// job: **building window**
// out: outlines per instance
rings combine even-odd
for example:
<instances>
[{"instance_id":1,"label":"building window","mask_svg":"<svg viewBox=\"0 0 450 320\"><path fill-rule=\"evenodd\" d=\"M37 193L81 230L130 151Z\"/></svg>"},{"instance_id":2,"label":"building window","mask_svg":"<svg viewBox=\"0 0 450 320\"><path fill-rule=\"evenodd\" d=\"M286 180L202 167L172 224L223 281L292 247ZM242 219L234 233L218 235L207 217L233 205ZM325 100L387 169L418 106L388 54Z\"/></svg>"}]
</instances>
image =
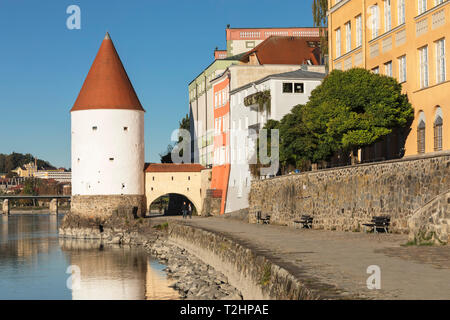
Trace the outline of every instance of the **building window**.
<instances>
[{"instance_id":1,"label":"building window","mask_svg":"<svg viewBox=\"0 0 450 320\"><path fill-rule=\"evenodd\" d=\"M245 42L246 48L254 48L255 46L255 41L247 41Z\"/></svg>"},{"instance_id":2,"label":"building window","mask_svg":"<svg viewBox=\"0 0 450 320\"><path fill-rule=\"evenodd\" d=\"M362 44L362 19L361 15L360 15L356 17L356 47L360 47Z\"/></svg>"},{"instance_id":3,"label":"building window","mask_svg":"<svg viewBox=\"0 0 450 320\"><path fill-rule=\"evenodd\" d=\"M372 39L378 37L379 21L379 10L378 5L375 5L370 8L371 12L371 23L372 35Z\"/></svg>"},{"instance_id":4,"label":"building window","mask_svg":"<svg viewBox=\"0 0 450 320\"><path fill-rule=\"evenodd\" d=\"M399 83L406 82L406 55L405 55L398 58L399 74Z\"/></svg>"},{"instance_id":5,"label":"building window","mask_svg":"<svg viewBox=\"0 0 450 320\"><path fill-rule=\"evenodd\" d=\"M348 22L345 24L346 34L346 52L347 52L351 51L351 24L352 23Z\"/></svg>"},{"instance_id":6,"label":"building window","mask_svg":"<svg viewBox=\"0 0 450 320\"><path fill-rule=\"evenodd\" d=\"M446 0L435 0L435 6L436 6L444 2Z\"/></svg>"},{"instance_id":7,"label":"building window","mask_svg":"<svg viewBox=\"0 0 450 320\"><path fill-rule=\"evenodd\" d=\"M304 84L302 83L294 83L294 93L303 93L304 91Z\"/></svg>"},{"instance_id":8,"label":"building window","mask_svg":"<svg viewBox=\"0 0 450 320\"><path fill-rule=\"evenodd\" d=\"M387 32L391 30L391 0L385 0L384 3L384 9L385 27L385 32Z\"/></svg>"},{"instance_id":9,"label":"building window","mask_svg":"<svg viewBox=\"0 0 450 320\"><path fill-rule=\"evenodd\" d=\"M391 77L393 76L392 61L390 61L385 64L385 75Z\"/></svg>"},{"instance_id":10,"label":"building window","mask_svg":"<svg viewBox=\"0 0 450 320\"><path fill-rule=\"evenodd\" d=\"M188 180L190 180L190 176L188 176Z\"/></svg>"},{"instance_id":11,"label":"building window","mask_svg":"<svg viewBox=\"0 0 450 320\"><path fill-rule=\"evenodd\" d=\"M123 127L123 129L124 131L128 131L128 127Z\"/></svg>"},{"instance_id":12,"label":"building window","mask_svg":"<svg viewBox=\"0 0 450 320\"><path fill-rule=\"evenodd\" d=\"M420 87L423 88L428 87L429 83L428 74L428 46L422 47L424 48L419 49L420 63Z\"/></svg>"},{"instance_id":13,"label":"building window","mask_svg":"<svg viewBox=\"0 0 450 320\"><path fill-rule=\"evenodd\" d=\"M340 28L336 30L336 57L340 57L341 55L341 32Z\"/></svg>"},{"instance_id":14,"label":"building window","mask_svg":"<svg viewBox=\"0 0 450 320\"><path fill-rule=\"evenodd\" d=\"M442 111L440 107L439 106L436 110L436 114L434 124L434 151L441 151L442 149L442 141L443 137L442 136L443 120L442 115Z\"/></svg>"},{"instance_id":15,"label":"building window","mask_svg":"<svg viewBox=\"0 0 450 320\"><path fill-rule=\"evenodd\" d=\"M404 24L405 22L405 0L398 0L398 25Z\"/></svg>"},{"instance_id":16,"label":"building window","mask_svg":"<svg viewBox=\"0 0 450 320\"><path fill-rule=\"evenodd\" d=\"M293 84L291 83L283 83L283 93L292 93L293 91Z\"/></svg>"},{"instance_id":17,"label":"building window","mask_svg":"<svg viewBox=\"0 0 450 320\"><path fill-rule=\"evenodd\" d=\"M418 0L418 13L419 15L423 13L427 10L427 0Z\"/></svg>"},{"instance_id":18,"label":"building window","mask_svg":"<svg viewBox=\"0 0 450 320\"><path fill-rule=\"evenodd\" d=\"M446 78L446 69L445 48L445 39L441 39L436 42L436 57L437 61L436 62L436 66L437 70L436 71L437 79L437 83L445 82Z\"/></svg>"},{"instance_id":19,"label":"building window","mask_svg":"<svg viewBox=\"0 0 450 320\"><path fill-rule=\"evenodd\" d=\"M372 69L372 72L375 74L379 74L379 67L376 67Z\"/></svg>"},{"instance_id":20,"label":"building window","mask_svg":"<svg viewBox=\"0 0 450 320\"><path fill-rule=\"evenodd\" d=\"M110 162L114 161L114 159L112 156L110 159L109 157L109 161L112 161Z\"/></svg>"},{"instance_id":21,"label":"building window","mask_svg":"<svg viewBox=\"0 0 450 320\"><path fill-rule=\"evenodd\" d=\"M156 180L155 179L154 175L152 178L152 181Z\"/></svg>"},{"instance_id":22,"label":"building window","mask_svg":"<svg viewBox=\"0 0 450 320\"><path fill-rule=\"evenodd\" d=\"M93 126L92 129L92 131L97 131L98 127L97 129L97 126Z\"/></svg>"},{"instance_id":23,"label":"building window","mask_svg":"<svg viewBox=\"0 0 450 320\"><path fill-rule=\"evenodd\" d=\"M419 155L425 153L425 127L426 129L425 122L425 117L423 112L420 112L419 119L419 123L417 129L417 141L418 147L417 147Z\"/></svg>"}]
</instances>

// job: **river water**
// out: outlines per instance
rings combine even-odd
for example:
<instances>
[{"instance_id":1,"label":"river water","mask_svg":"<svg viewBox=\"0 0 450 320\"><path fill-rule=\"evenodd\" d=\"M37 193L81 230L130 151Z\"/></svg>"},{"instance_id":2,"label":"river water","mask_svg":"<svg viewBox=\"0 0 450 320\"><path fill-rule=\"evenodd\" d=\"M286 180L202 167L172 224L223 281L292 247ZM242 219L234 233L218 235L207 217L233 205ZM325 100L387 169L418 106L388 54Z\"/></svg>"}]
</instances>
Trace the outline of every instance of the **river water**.
<instances>
[{"instance_id":1,"label":"river water","mask_svg":"<svg viewBox=\"0 0 450 320\"><path fill-rule=\"evenodd\" d=\"M23 214L0 217L0 299L132 299L139 300L178 299L178 293L168 286L172 284L163 270L165 266L152 258L141 248L135 247L108 246L104 247L98 242L62 239L57 238L58 225L63 216Z\"/></svg>"}]
</instances>

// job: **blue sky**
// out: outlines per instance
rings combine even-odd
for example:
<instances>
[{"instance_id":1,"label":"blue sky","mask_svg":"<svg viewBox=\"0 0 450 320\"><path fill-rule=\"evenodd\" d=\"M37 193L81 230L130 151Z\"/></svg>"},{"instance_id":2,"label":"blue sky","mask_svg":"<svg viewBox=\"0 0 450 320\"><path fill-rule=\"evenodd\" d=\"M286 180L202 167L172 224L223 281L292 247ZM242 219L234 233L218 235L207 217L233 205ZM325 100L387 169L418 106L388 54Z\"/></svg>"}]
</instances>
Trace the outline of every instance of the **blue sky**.
<instances>
[{"instance_id":1,"label":"blue sky","mask_svg":"<svg viewBox=\"0 0 450 320\"><path fill-rule=\"evenodd\" d=\"M170 141L170 133L178 127L178 121L189 111L187 84L208 65L212 62L214 47L226 48L225 31L227 23L234 27L279 27L312 26L311 0L282 1L264 0L175 0L88 0L80 1L48 0L42 1L0 0L0 154L13 152L30 153L57 166L70 167L70 111L107 30L108 30L141 102L146 110L145 127L146 162L159 162L159 154L165 150ZM81 30L70 30L66 28L67 6L77 4L81 10Z\"/></svg>"}]
</instances>

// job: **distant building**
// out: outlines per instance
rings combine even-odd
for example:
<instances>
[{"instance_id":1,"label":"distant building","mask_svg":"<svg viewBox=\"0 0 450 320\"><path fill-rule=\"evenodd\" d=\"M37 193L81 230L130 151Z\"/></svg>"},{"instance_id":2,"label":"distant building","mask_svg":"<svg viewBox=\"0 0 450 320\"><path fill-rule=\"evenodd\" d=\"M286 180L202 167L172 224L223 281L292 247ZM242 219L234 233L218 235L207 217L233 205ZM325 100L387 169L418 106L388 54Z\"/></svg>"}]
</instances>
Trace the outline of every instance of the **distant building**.
<instances>
[{"instance_id":1,"label":"distant building","mask_svg":"<svg viewBox=\"0 0 450 320\"><path fill-rule=\"evenodd\" d=\"M15 169L11 171L15 173L20 177L33 177L33 176L37 171L38 170L37 165L37 160L33 161L35 162L30 162L28 163L23 166L18 167Z\"/></svg>"},{"instance_id":2,"label":"distant building","mask_svg":"<svg viewBox=\"0 0 450 320\"><path fill-rule=\"evenodd\" d=\"M33 174L35 178L44 179L54 179L55 181L62 182L71 182L71 178L72 174L71 172L68 172L62 169L57 169L59 170L40 170Z\"/></svg>"}]
</instances>

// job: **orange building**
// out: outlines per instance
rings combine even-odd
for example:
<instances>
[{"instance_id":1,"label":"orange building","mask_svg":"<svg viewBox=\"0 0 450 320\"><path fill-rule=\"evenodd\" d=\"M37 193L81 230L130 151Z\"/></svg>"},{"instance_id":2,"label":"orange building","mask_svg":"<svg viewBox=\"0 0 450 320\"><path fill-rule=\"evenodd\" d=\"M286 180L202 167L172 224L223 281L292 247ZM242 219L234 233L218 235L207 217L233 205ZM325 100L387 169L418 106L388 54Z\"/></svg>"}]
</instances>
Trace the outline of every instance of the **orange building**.
<instances>
[{"instance_id":1,"label":"orange building","mask_svg":"<svg viewBox=\"0 0 450 320\"><path fill-rule=\"evenodd\" d=\"M330 0L328 15L330 69L346 70L353 67L361 67L382 74L394 77L401 83L414 109L414 120L404 145L404 156L450 149L450 103L449 99L450 85L446 64L450 47L450 1L444 0Z\"/></svg>"},{"instance_id":2,"label":"orange building","mask_svg":"<svg viewBox=\"0 0 450 320\"><path fill-rule=\"evenodd\" d=\"M221 195L221 203L220 214L224 213L230 169L229 152L229 119L230 105L229 101L230 81L228 72L226 72L212 80L214 102L213 100L214 110L214 124L213 161L211 185L211 189L216 190L216 195Z\"/></svg>"}]
</instances>

